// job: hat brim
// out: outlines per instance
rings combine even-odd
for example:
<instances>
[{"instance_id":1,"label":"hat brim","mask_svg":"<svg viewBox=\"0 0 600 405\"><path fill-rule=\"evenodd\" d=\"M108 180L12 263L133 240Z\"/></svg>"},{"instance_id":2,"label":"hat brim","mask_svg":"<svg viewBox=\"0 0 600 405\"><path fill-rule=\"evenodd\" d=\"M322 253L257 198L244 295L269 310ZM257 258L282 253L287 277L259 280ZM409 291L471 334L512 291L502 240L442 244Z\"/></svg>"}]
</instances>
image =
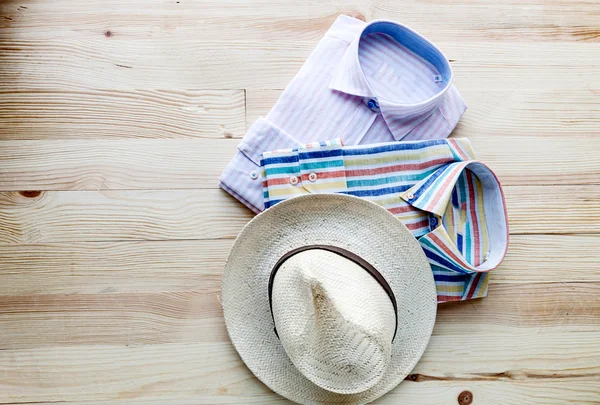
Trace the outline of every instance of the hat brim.
<instances>
[{"instance_id":1,"label":"hat brim","mask_svg":"<svg viewBox=\"0 0 600 405\"><path fill-rule=\"evenodd\" d=\"M225 321L230 338L241 358L256 377L278 394L301 404L363 404L374 400L394 388L411 372L426 348L434 326L437 306L435 284L430 266L419 244L406 227L388 211L374 203L356 197L338 194L315 194L293 198L282 202L260 214L248 223L239 235L232 248L224 272L222 286L222 301ZM392 344L392 357L386 374L381 381L369 390L355 394L336 394L319 387L304 376L291 362L275 332L269 303L268 286L270 273L279 258L289 251L302 246L319 244L337 246L354 253L373 265L385 278L395 295L398 309L398 328Z\"/></svg>"}]
</instances>

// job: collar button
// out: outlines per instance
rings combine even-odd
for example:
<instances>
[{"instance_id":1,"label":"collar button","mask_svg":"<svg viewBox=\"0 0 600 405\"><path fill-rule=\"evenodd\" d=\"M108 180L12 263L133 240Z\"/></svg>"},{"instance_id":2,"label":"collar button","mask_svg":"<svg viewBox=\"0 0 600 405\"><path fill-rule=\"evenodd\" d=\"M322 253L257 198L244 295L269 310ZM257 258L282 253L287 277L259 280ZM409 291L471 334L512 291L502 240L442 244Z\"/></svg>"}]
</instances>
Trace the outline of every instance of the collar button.
<instances>
[{"instance_id":1,"label":"collar button","mask_svg":"<svg viewBox=\"0 0 600 405\"><path fill-rule=\"evenodd\" d=\"M438 224L438 220L435 216L431 216L430 219L430 226L431 230L434 230Z\"/></svg>"},{"instance_id":2,"label":"collar button","mask_svg":"<svg viewBox=\"0 0 600 405\"><path fill-rule=\"evenodd\" d=\"M372 98L366 98L365 97L364 102L368 108L374 112L380 112L379 105L376 99Z\"/></svg>"}]
</instances>

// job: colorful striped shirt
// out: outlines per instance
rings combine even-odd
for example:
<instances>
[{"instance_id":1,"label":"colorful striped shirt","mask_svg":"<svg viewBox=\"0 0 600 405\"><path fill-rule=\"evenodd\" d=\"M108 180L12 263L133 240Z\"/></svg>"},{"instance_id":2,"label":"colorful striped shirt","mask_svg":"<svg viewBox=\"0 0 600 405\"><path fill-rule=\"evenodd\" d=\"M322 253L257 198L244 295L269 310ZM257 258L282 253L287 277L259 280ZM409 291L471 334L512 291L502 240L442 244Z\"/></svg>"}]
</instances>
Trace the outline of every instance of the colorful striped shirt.
<instances>
[{"instance_id":1,"label":"colorful striped shirt","mask_svg":"<svg viewBox=\"0 0 600 405\"><path fill-rule=\"evenodd\" d=\"M391 21L375 21L368 23L346 16L340 16L329 29L265 118L258 119L249 129L238 148L238 152L221 176L220 186L257 213L263 210L262 188L258 177L260 154L264 151L285 148L295 148L307 143L324 139L341 138L345 145L367 144L405 140L440 139L450 135L467 107L453 83L453 74L447 59L437 47L412 29Z\"/></svg>"},{"instance_id":2,"label":"colorful striped shirt","mask_svg":"<svg viewBox=\"0 0 600 405\"><path fill-rule=\"evenodd\" d=\"M287 198L310 193L343 193L365 198L386 208L405 224L418 240L431 265L436 283L439 302L466 300L486 296L490 271L499 265L506 253L508 242L508 226L503 191L494 173L484 164L476 160L470 142L463 138L451 139L387 143L359 146L343 146L340 140L313 143L299 148L264 152L261 161L264 202L266 209Z\"/></svg>"}]
</instances>

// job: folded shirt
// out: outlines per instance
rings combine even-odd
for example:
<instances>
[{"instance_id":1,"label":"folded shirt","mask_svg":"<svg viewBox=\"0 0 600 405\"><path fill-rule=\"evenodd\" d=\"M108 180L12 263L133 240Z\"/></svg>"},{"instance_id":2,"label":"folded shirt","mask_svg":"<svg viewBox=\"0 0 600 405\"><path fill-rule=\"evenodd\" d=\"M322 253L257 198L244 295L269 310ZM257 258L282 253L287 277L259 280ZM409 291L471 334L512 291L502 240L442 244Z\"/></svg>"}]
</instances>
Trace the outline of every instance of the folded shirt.
<instances>
[{"instance_id":1,"label":"folded shirt","mask_svg":"<svg viewBox=\"0 0 600 405\"><path fill-rule=\"evenodd\" d=\"M368 23L346 16L340 16L321 40L267 116L258 120L248 131L238 148L238 152L221 176L220 186L257 213L263 210L262 188L258 174L260 155L263 151L284 148L294 148L313 141L340 137L346 145L366 144L404 140L441 139L449 135L466 109L463 99L452 83L453 75L447 59L437 47L412 29L391 21L375 21Z\"/></svg>"},{"instance_id":2,"label":"folded shirt","mask_svg":"<svg viewBox=\"0 0 600 405\"><path fill-rule=\"evenodd\" d=\"M266 209L287 198L310 193L343 193L365 198L386 208L405 224L418 240L432 266L439 302L466 300L486 296L490 271L499 265L506 253L508 242L508 225L503 191L494 173L484 164L476 160L470 142L463 138L453 139L384 143L372 145L344 146L340 140L313 143L296 148L262 153L261 159L263 196Z\"/></svg>"}]
</instances>

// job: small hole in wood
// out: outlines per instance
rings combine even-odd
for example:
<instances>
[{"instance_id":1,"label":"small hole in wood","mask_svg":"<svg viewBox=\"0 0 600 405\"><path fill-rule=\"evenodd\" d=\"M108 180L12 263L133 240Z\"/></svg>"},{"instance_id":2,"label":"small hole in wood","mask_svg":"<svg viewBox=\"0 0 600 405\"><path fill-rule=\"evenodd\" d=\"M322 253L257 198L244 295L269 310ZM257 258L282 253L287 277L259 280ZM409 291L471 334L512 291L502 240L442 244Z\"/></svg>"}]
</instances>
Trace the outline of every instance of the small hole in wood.
<instances>
[{"instance_id":1,"label":"small hole in wood","mask_svg":"<svg viewBox=\"0 0 600 405\"><path fill-rule=\"evenodd\" d=\"M458 397L458 403L461 405L469 405L472 403L473 397L472 393L469 391L464 391L460 393Z\"/></svg>"}]
</instances>

